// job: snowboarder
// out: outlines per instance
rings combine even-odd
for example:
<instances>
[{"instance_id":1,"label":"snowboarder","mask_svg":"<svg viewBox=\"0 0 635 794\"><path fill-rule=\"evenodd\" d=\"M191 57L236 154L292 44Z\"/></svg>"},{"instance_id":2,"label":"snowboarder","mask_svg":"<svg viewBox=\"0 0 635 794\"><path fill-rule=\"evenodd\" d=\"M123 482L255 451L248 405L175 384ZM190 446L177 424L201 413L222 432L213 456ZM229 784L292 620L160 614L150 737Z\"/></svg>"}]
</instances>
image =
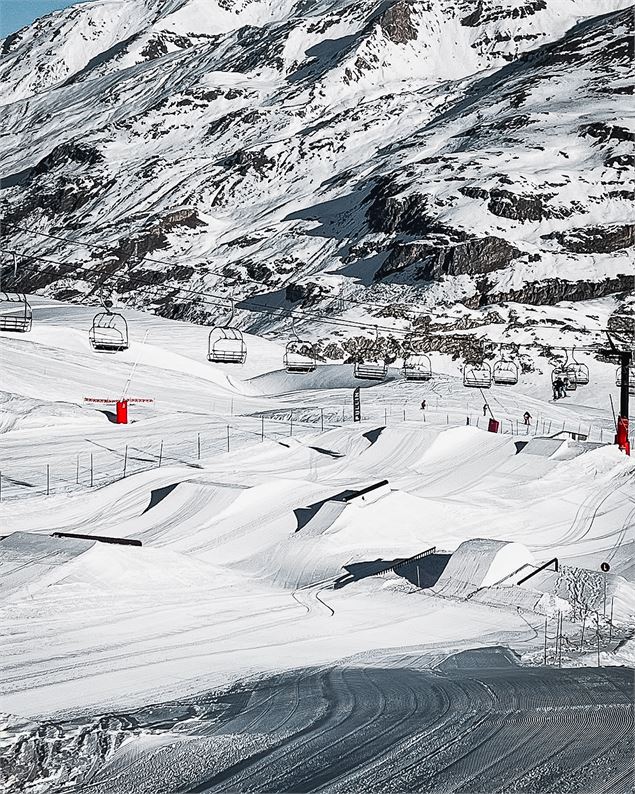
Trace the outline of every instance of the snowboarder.
<instances>
[{"instance_id":1,"label":"snowboarder","mask_svg":"<svg viewBox=\"0 0 635 794\"><path fill-rule=\"evenodd\" d=\"M421 401L421 410L424 410L425 412L426 406L426 401L425 399Z\"/></svg>"},{"instance_id":2,"label":"snowboarder","mask_svg":"<svg viewBox=\"0 0 635 794\"><path fill-rule=\"evenodd\" d=\"M531 419L532 418L529 412L527 411L526 411L523 416L525 426L526 425L530 425Z\"/></svg>"}]
</instances>

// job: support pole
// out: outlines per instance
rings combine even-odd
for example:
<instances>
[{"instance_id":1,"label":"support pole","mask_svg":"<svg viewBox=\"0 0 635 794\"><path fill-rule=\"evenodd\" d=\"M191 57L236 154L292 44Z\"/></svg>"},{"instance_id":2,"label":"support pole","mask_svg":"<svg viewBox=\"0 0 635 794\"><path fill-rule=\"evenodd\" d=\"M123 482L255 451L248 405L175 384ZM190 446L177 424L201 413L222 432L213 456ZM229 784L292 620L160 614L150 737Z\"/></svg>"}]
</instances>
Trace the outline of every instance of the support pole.
<instances>
[{"instance_id":1,"label":"support pole","mask_svg":"<svg viewBox=\"0 0 635 794\"><path fill-rule=\"evenodd\" d=\"M618 448L630 456L629 425L629 399L630 377L630 367L632 356L631 351L620 351L620 373L621 377L620 398L620 414L617 420L615 443L620 447Z\"/></svg>"},{"instance_id":2,"label":"support pole","mask_svg":"<svg viewBox=\"0 0 635 794\"><path fill-rule=\"evenodd\" d=\"M228 424L226 429L227 435L227 451L229 454L230 450L230 427Z\"/></svg>"},{"instance_id":3,"label":"support pole","mask_svg":"<svg viewBox=\"0 0 635 794\"><path fill-rule=\"evenodd\" d=\"M46 496L50 495L50 464L46 464Z\"/></svg>"},{"instance_id":4,"label":"support pole","mask_svg":"<svg viewBox=\"0 0 635 794\"><path fill-rule=\"evenodd\" d=\"M321 430L323 433L324 429L324 409L322 408L320 409L321 415Z\"/></svg>"},{"instance_id":5,"label":"support pole","mask_svg":"<svg viewBox=\"0 0 635 794\"><path fill-rule=\"evenodd\" d=\"M201 456L201 450L200 433L197 433L197 459L200 460Z\"/></svg>"},{"instance_id":6,"label":"support pole","mask_svg":"<svg viewBox=\"0 0 635 794\"><path fill-rule=\"evenodd\" d=\"M261 416L261 442L264 441L264 416Z\"/></svg>"},{"instance_id":7,"label":"support pole","mask_svg":"<svg viewBox=\"0 0 635 794\"><path fill-rule=\"evenodd\" d=\"M549 618L545 617L544 634L544 657L543 655L544 666L547 666L547 635L548 619Z\"/></svg>"},{"instance_id":8,"label":"support pole","mask_svg":"<svg viewBox=\"0 0 635 794\"><path fill-rule=\"evenodd\" d=\"M77 454L76 459L76 484L79 484L79 476L80 462L80 458L79 454Z\"/></svg>"},{"instance_id":9,"label":"support pole","mask_svg":"<svg viewBox=\"0 0 635 794\"><path fill-rule=\"evenodd\" d=\"M160 446L160 450L158 460L158 467L160 468L162 463L163 451L164 442L161 439Z\"/></svg>"},{"instance_id":10,"label":"support pole","mask_svg":"<svg viewBox=\"0 0 635 794\"><path fill-rule=\"evenodd\" d=\"M584 643L585 628L586 618L586 610L583 615L582 622L581 634L580 651L582 651Z\"/></svg>"},{"instance_id":11,"label":"support pole","mask_svg":"<svg viewBox=\"0 0 635 794\"><path fill-rule=\"evenodd\" d=\"M123 473L123 478L127 477L126 476L127 469L128 451L128 445L126 445L125 448L124 460Z\"/></svg>"}]
</instances>

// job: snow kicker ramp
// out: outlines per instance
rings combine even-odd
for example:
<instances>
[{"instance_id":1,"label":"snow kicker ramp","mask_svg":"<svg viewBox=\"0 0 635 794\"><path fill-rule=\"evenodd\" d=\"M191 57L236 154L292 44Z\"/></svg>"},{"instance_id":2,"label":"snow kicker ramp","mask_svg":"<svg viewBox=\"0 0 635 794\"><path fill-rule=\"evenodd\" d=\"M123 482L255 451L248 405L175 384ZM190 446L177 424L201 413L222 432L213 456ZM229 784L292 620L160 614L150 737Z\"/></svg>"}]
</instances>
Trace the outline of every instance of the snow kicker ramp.
<instances>
[{"instance_id":1,"label":"snow kicker ramp","mask_svg":"<svg viewBox=\"0 0 635 794\"><path fill-rule=\"evenodd\" d=\"M476 589L495 585L503 582L514 573L524 570L535 561L533 556L526 547L518 543L509 543L504 541L479 538L463 542L452 555L434 589L441 594L454 594L458 596L472 592Z\"/></svg>"},{"instance_id":2,"label":"snow kicker ramp","mask_svg":"<svg viewBox=\"0 0 635 794\"><path fill-rule=\"evenodd\" d=\"M45 535L32 534L24 532L16 532L4 538L0 543L0 598L6 598L11 596L28 595L59 580L68 574L71 563L94 546L94 541L70 538L55 538Z\"/></svg>"}]
</instances>

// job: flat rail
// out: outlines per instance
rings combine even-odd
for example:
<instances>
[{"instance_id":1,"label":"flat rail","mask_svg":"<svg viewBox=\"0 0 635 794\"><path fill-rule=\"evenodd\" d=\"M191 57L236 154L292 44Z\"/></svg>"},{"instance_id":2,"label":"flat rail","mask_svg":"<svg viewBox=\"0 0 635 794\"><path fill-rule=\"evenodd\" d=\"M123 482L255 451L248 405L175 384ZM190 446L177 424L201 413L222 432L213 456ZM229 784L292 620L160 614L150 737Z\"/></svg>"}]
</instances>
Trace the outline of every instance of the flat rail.
<instances>
[{"instance_id":1,"label":"flat rail","mask_svg":"<svg viewBox=\"0 0 635 794\"><path fill-rule=\"evenodd\" d=\"M64 532L55 532L50 536L57 538L69 538L90 540L99 542L122 545L126 545L138 547L142 547L142 543L140 540L127 538L116 538L112 537Z\"/></svg>"}]
</instances>

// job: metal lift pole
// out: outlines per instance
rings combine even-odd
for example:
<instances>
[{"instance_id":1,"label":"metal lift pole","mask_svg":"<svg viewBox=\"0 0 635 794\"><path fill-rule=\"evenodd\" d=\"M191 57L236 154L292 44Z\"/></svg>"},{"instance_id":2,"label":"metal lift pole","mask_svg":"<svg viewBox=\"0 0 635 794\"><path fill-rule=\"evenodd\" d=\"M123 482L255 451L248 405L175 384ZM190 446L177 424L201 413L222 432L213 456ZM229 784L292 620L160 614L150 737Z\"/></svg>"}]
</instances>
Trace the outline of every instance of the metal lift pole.
<instances>
[{"instance_id":1,"label":"metal lift pole","mask_svg":"<svg viewBox=\"0 0 635 794\"><path fill-rule=\"evenodd\" d=\"M630 367L632 356L632 351L620 351L621 386L620 391L620 415L618 419L615 442L621 450L630 456L629 425L629 409Z\"/></svg>"}]
</instances>

